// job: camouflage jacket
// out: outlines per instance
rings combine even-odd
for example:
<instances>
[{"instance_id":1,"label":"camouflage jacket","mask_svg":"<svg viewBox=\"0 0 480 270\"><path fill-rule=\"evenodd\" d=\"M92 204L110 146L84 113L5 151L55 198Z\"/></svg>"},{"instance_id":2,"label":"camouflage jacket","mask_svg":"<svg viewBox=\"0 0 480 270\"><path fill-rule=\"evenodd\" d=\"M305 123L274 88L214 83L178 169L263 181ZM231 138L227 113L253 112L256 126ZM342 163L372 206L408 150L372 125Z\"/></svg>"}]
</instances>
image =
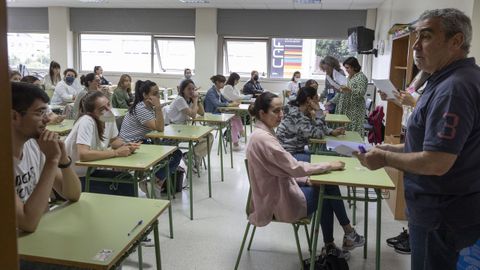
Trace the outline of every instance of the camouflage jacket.
<instances>
[{"instance_id":1,"label":"camouflage jacket","mask_svg":"<svg viewBox=\"0 0 480 270\"><path fill-rule=\"evenodd\" d=\"M331 133L332 129L328 128L324 120L325 116L322 114L318 114L314 120L313 120L299 110L299 107L287 104L284 108L284 117L281 122L276 131L277 137L284 149L292 154L297 153L304 152L305 146L309 144L309 138L322 138L323 136Z\"/></svg>"}]
</instances>

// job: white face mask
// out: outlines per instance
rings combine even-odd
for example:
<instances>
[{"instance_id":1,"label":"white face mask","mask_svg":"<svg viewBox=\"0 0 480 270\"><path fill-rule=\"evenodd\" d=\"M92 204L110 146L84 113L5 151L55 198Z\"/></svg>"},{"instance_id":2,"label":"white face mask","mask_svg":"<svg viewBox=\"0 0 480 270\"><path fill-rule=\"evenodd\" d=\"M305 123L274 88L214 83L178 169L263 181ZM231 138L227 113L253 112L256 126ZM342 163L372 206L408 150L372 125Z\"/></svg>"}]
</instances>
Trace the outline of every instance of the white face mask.
<instances>
[{"instance_id":1,"label":"white face mask","mask_svg":"<svg viewBox=\"0 0 480 270\"><path fill-rule=\"evenodd\" d=\"M108 110L107 110L105 111L104 111L102 115L101 115L99 119L104 122L114 122L115 120L115 116L112 111Z\"/></svg>"},{"instance_id":2,"label":"white face mask","mask_svg":"<svg viewBox=\"0 0 480 270\"><path fill-rule=\"evenodd\" d=\"M294 79L295 82L300 82L300 78L296 77Z\"/></svg>"}]
</instances>

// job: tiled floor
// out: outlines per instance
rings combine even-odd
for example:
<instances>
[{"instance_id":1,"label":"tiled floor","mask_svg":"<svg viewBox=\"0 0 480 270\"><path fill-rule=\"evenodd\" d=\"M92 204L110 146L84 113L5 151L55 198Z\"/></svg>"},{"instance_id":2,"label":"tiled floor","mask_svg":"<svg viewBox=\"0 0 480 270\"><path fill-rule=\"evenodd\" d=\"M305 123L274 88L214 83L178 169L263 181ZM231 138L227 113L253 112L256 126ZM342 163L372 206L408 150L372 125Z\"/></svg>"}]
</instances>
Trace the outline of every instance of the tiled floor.
<instances>
[{"instance_id":1,"label":"tiled floor","mask_svg":"<svg viewBox=\"0 0 480 270\"><path fill-rule=\"evenodd\" d=\"M234 152L234 169L230 168L230 159L226 157L224 161L225 182L220 182L220 158L214 154L218 152L214 143L212 159L212 198L208 198L207 172L202 170L202 177L193 176L194 194L194 221L189 220L189 209L188 190L185 190L173 200L174 239L168 238L168 215L166 211L160 218L160 241L161 245L162 269L173 270L225 270L234 268L246 223L245 205L248 189L248 181L244 165L245 151ZM244 250L239 269L246 270L285 270L300 269L292 227L288 224L272 223L265 227L257 229L251 251ZM385 239L398 234L407 223L393 220L391 212L387 205L382 203L382 213L381 270L395 270L410 269L410 256L396 253L393 248L386 246ZM354 249L349 264L350 269L375 269L375 244L376 204L369 203L368 258L363 260L363 248ZM144 269L155 269L154 247L143 247ZM357 231L362 234L364 229L363 202L358 205L357 218ZM138 258L135 252L123 264L123 269L138 269ZM337 245L341 245L343 231L336 220L335 229L335 236ZM308 257L307 245L304 234L300 234L304 258ZM351 211L347 211L351 218Z\"/></svg>"}]
</instances>

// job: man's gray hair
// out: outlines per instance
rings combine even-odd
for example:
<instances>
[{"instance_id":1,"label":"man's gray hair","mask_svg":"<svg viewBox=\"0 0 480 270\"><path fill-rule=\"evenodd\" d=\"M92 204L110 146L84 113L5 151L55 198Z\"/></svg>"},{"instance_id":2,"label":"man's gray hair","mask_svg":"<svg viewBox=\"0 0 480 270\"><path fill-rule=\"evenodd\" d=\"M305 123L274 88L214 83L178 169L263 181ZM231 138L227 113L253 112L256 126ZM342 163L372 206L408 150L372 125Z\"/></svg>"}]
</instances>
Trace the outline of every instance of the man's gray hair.
<instances>
[{"instance_id":1,"label":"man's gray hair","mask_svg":"<svg viewBox=\"0 0 480 270\"><path fill-rule=\"evenodd\" d=\"M472 41L472 27L470 18L461 11L457 9L451 8L428 10L421 14L417 22L422 21L433 18L440 18L443 29L446 33L446 38L449 39L458 33L462 33L464 37L464 42L461 48L468 54L470 49L471 39Z\"/></svg>"}]
</instances>

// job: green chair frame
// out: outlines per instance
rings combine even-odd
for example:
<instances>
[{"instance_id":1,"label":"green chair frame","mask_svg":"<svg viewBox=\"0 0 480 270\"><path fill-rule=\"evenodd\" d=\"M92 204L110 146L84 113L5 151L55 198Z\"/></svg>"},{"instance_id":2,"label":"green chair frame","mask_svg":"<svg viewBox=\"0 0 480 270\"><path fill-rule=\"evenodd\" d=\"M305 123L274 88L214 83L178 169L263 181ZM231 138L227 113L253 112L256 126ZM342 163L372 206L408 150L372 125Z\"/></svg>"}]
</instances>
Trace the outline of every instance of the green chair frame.
<instances>
[{"instance_id":1,"label":"green chair frame","mask_svg":"<svg viewBox=\"0 0 480 270\"><path fill-rule=\"evenodd\" d=\"M303 270L303 258L298 233L300 227L304 227L309 249L311 252L311 240L310 236L313 235L313 222L311 222L311 218L307 217L299 220L290 224L292 225L294 233L296 244L298 256L300 261L301 269ZM234 270L237 270L238 268L243 251L247 237L249 233L250 227L253 226L253 228L247 248L248 252L250 250L256 230L256 226L247 221L247 224L236 262ZM251 211L251 196L252 191L250 186L247 199L246 206L246 212L247 218ZM245 164L247 172L247 176L250 184L250 180L248 172L249 172L248 167L248 162L245 158ZM311 224L310 232L309 234L308 225ZM280 221L272 220L275 222L282 222ZM287 223L286 221L281 223Z\"/></svg>"}]
</instances>

